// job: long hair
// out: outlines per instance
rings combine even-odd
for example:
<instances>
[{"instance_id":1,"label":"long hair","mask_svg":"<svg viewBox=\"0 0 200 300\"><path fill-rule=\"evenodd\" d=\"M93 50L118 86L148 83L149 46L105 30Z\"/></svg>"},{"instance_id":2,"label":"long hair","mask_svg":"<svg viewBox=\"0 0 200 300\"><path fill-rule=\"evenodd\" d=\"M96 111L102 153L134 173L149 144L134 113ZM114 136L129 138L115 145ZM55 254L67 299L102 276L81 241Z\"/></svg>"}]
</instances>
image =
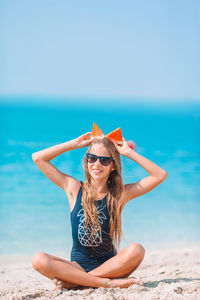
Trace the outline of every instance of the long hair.
<instances>
[{"instance_id":1,"label":"long hair","mask_svg":"<svg viewBox=\"0 0 200 300\"><path fill-rule=\"evenodd\" d=\"M122 174L121 159L120 154L111 140L104 136L100 138L96 138L90 145L87 152L89 152L93 144L100 144L104 146L109 152L111 157L115 160L113 161L115 170L111 171L107 181L108 190L109 190L107 198L107 206L110 216L110 221L109 225L110 229L110 236L116 248L118 248L120 244L122 234L121 213L123 208L124 196L124 187L122 178ZM82 203L85 216L85 222L86 232L90 232L88 229L89 223L96 229L100 229L100 226L98 218L97 209L94 204L95 196L95 192L94 188L91 183L91 176L88 170L88 163L85 155L84 160L85 180L83 184L82 193Z\"/></svg>"}]
</instances>

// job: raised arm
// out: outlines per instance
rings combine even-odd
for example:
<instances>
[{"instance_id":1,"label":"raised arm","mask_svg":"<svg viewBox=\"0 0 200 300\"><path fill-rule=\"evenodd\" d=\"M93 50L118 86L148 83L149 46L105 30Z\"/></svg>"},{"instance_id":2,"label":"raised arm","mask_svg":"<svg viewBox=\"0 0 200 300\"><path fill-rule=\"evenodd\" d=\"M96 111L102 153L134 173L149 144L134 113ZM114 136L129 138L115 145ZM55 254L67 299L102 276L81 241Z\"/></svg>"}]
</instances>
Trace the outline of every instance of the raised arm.
<instances>
[{"instance_id":1,"label":"raised arm","mask_svg":"<svg viewBox=\"0 0 200 300\"><path fill-rule=\"evenodd\" d=\"M125 201L124 205L129 201L132 199L142 195L152 190L160 184L167 178L168 174L167 172L148 159L134 151L135 150L130 149L125 140L124 138L123 141L123 146L118 146L115 142L115 145L119 152L123 155L139 164L142 167L150 174L146 177L135 183L132 183L124 185L125 191L125 195L124 197Z\"/></svg>"},{"instance_id":2,"label":"raised arm","mask_svg":"<svg viewBox=\"0 0 200 300\"><path fill-rule=\"evenodd\" d=\"M81 148L88 146L91 142L93 138L91 137L90 136L91 132L88 132L75 139L56 145L33 153L32 158L35 163L42 172L48 178L62 189L69 195L70 191L72 191L74 186L77 186L77 184L81 184L76 179L69 175L63 173L58 170L50 161L51 160L65 152L76 149Z\"/></svg>"}]
</instances>

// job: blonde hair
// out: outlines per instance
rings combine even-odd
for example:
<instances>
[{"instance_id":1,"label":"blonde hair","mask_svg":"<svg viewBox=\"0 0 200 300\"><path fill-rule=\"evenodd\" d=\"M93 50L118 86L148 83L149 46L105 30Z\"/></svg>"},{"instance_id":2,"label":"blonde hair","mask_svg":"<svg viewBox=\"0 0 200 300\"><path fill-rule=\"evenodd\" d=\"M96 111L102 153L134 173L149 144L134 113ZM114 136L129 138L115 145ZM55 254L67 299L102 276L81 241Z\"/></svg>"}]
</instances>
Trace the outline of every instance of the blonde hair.
<instances>
[{"instance_id":1,"label":"blonde hair","mask_svg":"<svg viewBox=\"0 0 200 300\"><path fill-rule=\"evenodd\" d=\"M122 178L122 174L121 159L120 154L111 140L104 136L103 138L96 138L90 145L87 152L89 152L93 144L100 144L104 146L109 152L111 157L115 160L113 161L115 170L111 171L107 183L109 192L107 198L107 207L110 214L110 221L109 225L110 229L110 236L116 248L119 248L120 243L122 234L121 213L123 208L124 196L124 187ZM95 196L95 192L94 188L91 183L91 176L88 170L88 163L85 155L84 160L85 180L83 184L82 191L82 202L83 208L85 215L85 222L86 232L88 232L88 225L90 221L92 227L96 229L100 229L100 226L98 218L97 209L94 204Z\"/></svg>"}]
</instances>

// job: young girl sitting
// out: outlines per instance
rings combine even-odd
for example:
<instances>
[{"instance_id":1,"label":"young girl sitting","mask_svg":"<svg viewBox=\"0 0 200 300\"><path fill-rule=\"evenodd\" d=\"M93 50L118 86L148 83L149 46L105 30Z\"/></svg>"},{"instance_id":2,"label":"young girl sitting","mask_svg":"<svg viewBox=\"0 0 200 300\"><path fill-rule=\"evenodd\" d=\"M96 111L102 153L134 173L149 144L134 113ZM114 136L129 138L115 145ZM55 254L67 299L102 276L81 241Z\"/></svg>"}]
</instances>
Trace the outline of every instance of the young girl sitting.
<instances>
[{"instance_id":1,"label":"young girl sitting","mask_svg":"<svg viewBox=\"0 0 200 300\"><path fill-rule=\"evenodd\" d=\"M77 138L55 146L33 153L32 157L35 163L44 174L52 181L66 192L69 200L71 219L73 243L70 260L66 260L46 253L40 252L35 254L32 260L32 265L34 269L50 279L55 283L57 289L65 288L70 289L78 286L91 287L115 287L126 288L133 284L143 285L142 281L133 277L127 277L136 270L141 263L144 257L145 251L144 247L138 243L132 243L117 253L122 233L121 224L121 214L124 207L129 201L146 193L151 191L165 180L168 173L146 158L131 149L124 138L121 145L106 136L94 137L88 132ZM85 182L80 182L71 176L63 173L50 163L51 160L64 152L84 147L88 147L87 151L84 158ZM121 154L137 163L145 169L150 175L135 183L123 184L121 172Z\"/></svg>"}]
</instances>

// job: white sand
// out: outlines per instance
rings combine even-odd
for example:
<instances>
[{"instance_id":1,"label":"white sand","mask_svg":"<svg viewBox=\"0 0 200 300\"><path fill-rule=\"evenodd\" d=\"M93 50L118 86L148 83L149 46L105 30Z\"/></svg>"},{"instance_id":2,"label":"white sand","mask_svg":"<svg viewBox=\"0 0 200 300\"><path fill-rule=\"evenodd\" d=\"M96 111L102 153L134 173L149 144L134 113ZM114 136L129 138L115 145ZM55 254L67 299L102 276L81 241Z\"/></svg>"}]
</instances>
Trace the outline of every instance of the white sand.
<instances>
[{"instance_id":1,"label":"white sand","mask_svg":"<svg viewBox=\"0 0 200 300\"><path fill-rule=\"evenodd\" d=\"M200 245L190 247L167 250L150 251L146 250L145 258L137 270L133 272L132 276L141 278L144 282L144 287L137 285L133 285L126 289L114 288L89 288L82 290L67 290L65 289L61 292L55 290L55 285L47 278L43 276L32 268L30 257L20 257L12 259L8 257L0 257L0 299L18 300L21 299L25 300L30 299L66 299L86 299L111 300L118 299L123 300L128 299L132 300L136 299L141 300L158 300L162 299L173 300L191 299L196 300L200 300Z\"/></svg>"}]
</instances>

